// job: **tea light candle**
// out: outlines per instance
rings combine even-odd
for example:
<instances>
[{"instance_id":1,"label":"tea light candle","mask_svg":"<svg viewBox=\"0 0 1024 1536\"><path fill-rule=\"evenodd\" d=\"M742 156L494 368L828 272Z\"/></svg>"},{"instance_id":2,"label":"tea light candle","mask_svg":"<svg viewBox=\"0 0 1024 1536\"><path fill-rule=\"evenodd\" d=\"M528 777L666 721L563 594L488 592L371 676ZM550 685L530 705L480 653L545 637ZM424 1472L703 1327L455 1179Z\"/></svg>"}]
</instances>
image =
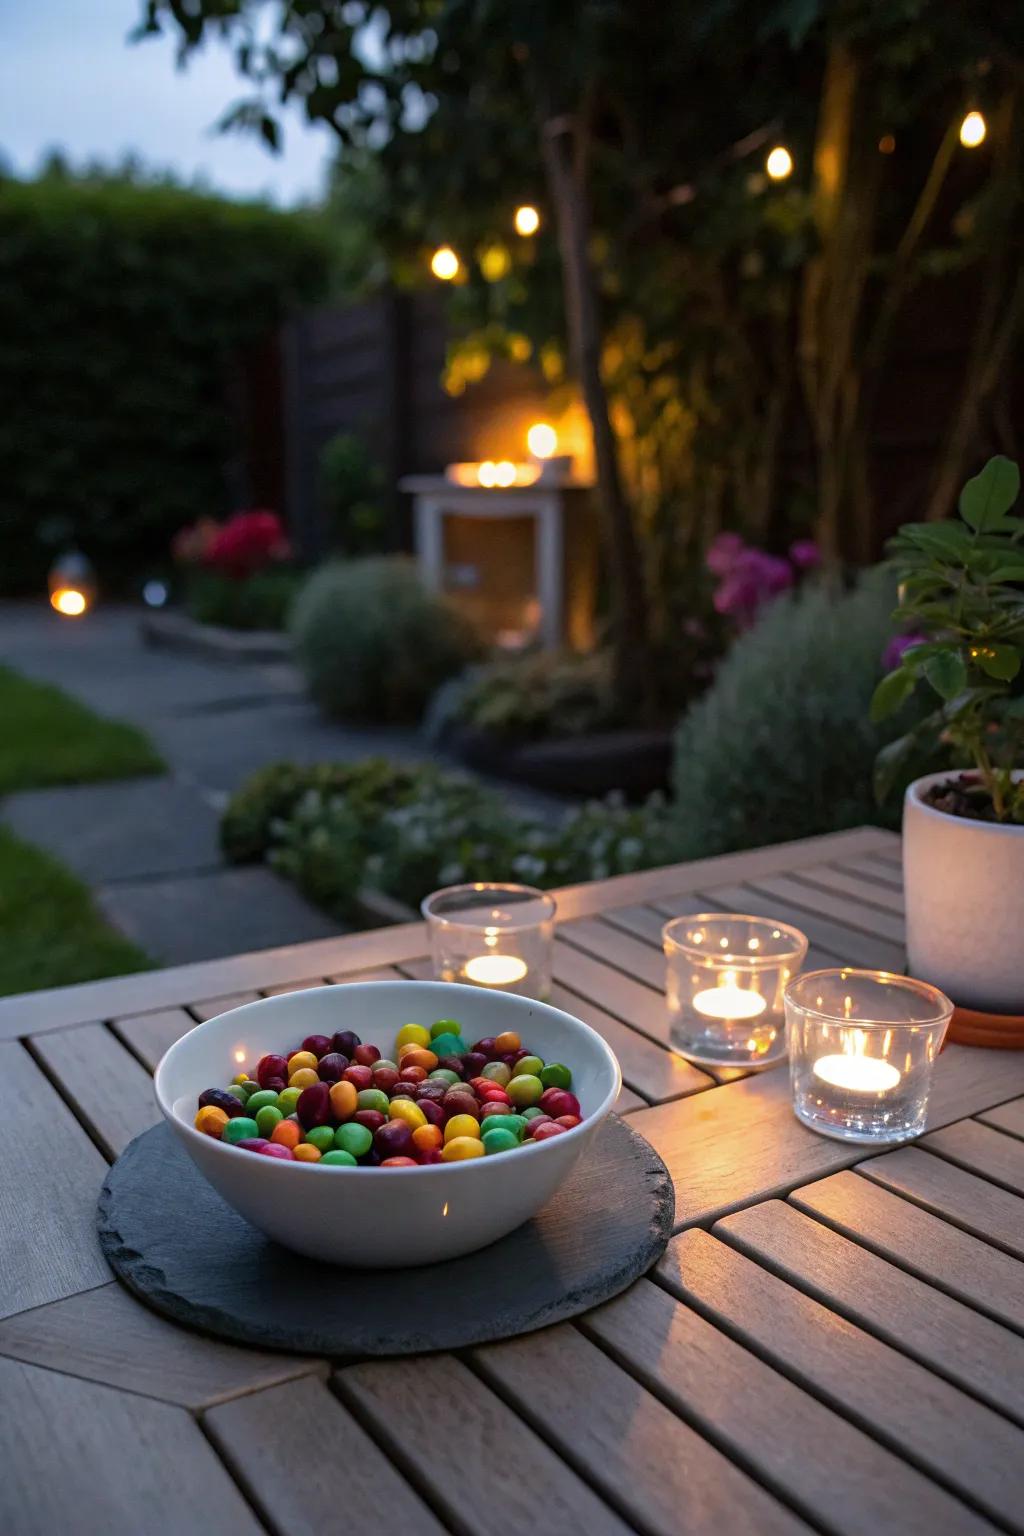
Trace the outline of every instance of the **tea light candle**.
<instances>
[{"instance_id":1,"label":"tea light candle","mask_svg":"<svg viewBox=\"0 0 1024 1536\"><path fill-rule=\"evenodd\" d=\"M427 897L421 906L429 928L434 975L439 979L516 992L543 1000L550 991L555 902L548 894L527 886L481 883L446 888Z\"/></svg>"},{"instance_id":2,"label":"tea light candle","mask_svg":"<svg viewBox=\"0 0 1024 1536\"><path fill-rule=\"evenodd\" d=\"M799 970L808 944L803 934L787 925L748 915L704 913L672 920L663 930L671 1043L684 1057L710 1065L767 1066L786 1052L782 993L786 982Z\"/></svg>"},{"instance_id":3,"label":"tea light candle","mask_svg":"<svg viewBox=\"0 0 1024 1536\"><path fill-rule=\"evenodd\" d=\"M925 1127L932 1072L953 1009L950 1000L931 986L891 973L841 969L803 974L786 985L785 1002L794 1111L798 1119L816 1131L841 1140L871 1144L903 1142L920 1133Z\"/></svg>"}]
</instances>

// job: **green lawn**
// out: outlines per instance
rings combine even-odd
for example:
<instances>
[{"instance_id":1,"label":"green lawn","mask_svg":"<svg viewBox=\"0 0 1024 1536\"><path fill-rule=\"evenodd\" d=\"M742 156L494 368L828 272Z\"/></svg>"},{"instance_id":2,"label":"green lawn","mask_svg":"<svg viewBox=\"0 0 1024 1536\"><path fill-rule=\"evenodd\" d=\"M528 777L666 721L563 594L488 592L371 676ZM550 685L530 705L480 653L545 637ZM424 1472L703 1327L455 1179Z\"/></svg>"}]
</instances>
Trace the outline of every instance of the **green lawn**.
<instances>
[{"instance_id":1,"label":"green lawn","mask_svg":"<svg viewBox=\"0 0 1024 1536\"><path fill-rule=\"evenodd\" d=\"M0 996L69 984L150 968L152 963L145 954L106 923L95 908L88 888L48 854L18 839L0 825Z\"/></svg>"},{"instance_id":2,"label":"green lawn","mask_svg":"<svg viewBox=\"0 0 1024 1536\"><path fill-rule=\"evenodd\" d=\"M56 687L33 682L0 665L0 795L26 789L106 780L162 772L165 765L144 734L133 726L101 718Z\"/></svg>"}]
</instances>

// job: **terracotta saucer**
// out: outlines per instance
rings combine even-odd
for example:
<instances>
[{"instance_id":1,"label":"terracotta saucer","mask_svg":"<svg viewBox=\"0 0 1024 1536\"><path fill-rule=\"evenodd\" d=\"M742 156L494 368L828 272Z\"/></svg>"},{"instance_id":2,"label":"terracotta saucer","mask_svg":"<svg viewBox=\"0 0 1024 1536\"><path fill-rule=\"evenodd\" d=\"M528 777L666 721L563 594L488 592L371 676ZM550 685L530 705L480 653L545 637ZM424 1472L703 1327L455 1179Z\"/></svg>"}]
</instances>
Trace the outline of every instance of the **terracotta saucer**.
<instances>
[{"instance_id":1,"label":"terracotta saucer","mask_svg":"<svg viewBox=\"0 0 1024 1536\"><path fill-rule=\"evenodd\" d=\"M961 1007L955 1007L947 1033L945 1043L1004 1049L1024 1049L1024 1015L1005 1015L986 1013Z\"/></svg>"}]
</instances>

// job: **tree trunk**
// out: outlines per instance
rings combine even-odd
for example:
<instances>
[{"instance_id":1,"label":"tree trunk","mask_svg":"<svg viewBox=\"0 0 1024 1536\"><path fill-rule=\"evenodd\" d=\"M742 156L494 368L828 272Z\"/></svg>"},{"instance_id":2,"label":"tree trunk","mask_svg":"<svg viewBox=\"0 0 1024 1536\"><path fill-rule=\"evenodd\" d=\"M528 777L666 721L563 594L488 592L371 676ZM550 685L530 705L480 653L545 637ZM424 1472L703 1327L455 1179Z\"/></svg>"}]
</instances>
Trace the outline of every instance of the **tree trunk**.
<instances>
[{"instance_id":1,"label":"tree trunk","mask_svg":"<svg viewBox=\"0 0 1024 1536\"><path fill-rule=\"evenodd\" d=\"M619 700L632 710L648 711L653 705L653 678L650 655L650 631L643 564L633 516L623 489L617 446L611 423L607 394L601 372L601 337L595 276L590 262L588 197L579 167L579 125L572 116L563 116L542 122L542 145L552 203L555 210L571 353L592 430L597 484L596 490L606 549L612 605L613 643L616 684Z\"/></svg>"}]
</instances>

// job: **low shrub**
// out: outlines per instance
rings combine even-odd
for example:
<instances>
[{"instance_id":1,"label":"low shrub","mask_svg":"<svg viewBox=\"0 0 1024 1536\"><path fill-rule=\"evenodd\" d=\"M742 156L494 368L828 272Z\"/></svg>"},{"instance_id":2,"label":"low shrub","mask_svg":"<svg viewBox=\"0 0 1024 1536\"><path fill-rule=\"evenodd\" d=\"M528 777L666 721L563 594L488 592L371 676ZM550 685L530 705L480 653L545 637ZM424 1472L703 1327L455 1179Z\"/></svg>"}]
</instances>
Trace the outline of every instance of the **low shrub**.
<instances>
[{"instance_id":1,"label":"low shrub","mask_svg":"<svg viewBox=\"0 0 1024 1536\"><path fill-rule=\"evenodd\" d=\"M478 668L445 686L432 705L428 722L428 733L439 738L453 727L469 727L516 743L575 736L615 729L626 722L614 699L610 659L607 653L598 652L585 656L533 653Z\"/></svg>"},{"instance_id":2,"label":"low shrub","mask_svg":"<svg viewBox=\"0 0 1024 1536\"><path fill-rule=\"evenodd\" d=\"M301 574L292 570L268 571L240 579L208 570L190 572L186 580L185 605L191 616L200 622L245 631L286 629L291 606L303 581Z\"/></svg>"},{"instance_id":3,"label":"low shrub","mask_svg":"<svg viewBox=\"0 0 1024 1536\"><path fill-rule=\"evenodd\" d=\"M265 857L272 867L294 881L310 899L341 919L353 916L358 890L370 886L413 906L437 886L474 880L508 879L547 887L628 872L663 861L668 811L656 797L643 808L628 808L615 800L570 811L557 827L508 810L501 795L460 774L445 772L434 767L398 768L380 759L353 765L322 764L306 769L283 763L261 771L234 796L222 824L222 843L234 858Z\"/></svg>"},{"instance_id":4,"label":"low shrub","mask_svg":"<svg viewBox=\"0 0 1024 1536\"><path fill-rule=\"evenodd\" d=\"M474 630L447 603L424 590L411 562L399 556L330 563L315 571L299 594L290 620L295 652L313 697L329 715L346 720L417 722L433 690L481 653Z\"/></svg>"},{"instance_id":5,"label":"low shrub","mask_svg":"<svg viewBox=\"0 0 1024 1536\"><path fill-rule=\"evenodd\" d=\"M707 693L689 709L677 734L674 767L674 833L671 858L693 858L817 834L872 822L896 825L901 801L897 792L879 809L872 790L873 762L881 746L907 729L914 717L910 705L883 726L870 724L867 708L882 672L895 598L894 582L885 572L872 571L848 592L838 594L820 585L780 597L756 626L739 637ZM907 779L928 768L926 764L907 764Z\"/></svg>"}]
</instances>

